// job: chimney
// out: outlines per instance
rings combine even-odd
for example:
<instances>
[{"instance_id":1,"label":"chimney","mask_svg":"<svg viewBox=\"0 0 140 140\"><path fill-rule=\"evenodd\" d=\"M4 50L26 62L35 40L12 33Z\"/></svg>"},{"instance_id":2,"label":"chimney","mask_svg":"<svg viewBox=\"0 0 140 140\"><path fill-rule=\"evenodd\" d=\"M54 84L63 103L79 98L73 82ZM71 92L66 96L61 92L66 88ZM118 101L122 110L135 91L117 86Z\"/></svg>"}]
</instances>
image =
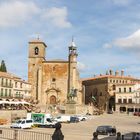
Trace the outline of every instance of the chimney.
<instances>
[{"instance_id":1,"label":"chimney","mask_svg":"<svg viewBox=\"0 0 140 140\"><path fill-rule=\"evenodd\" d=\"M124 76L124 70L121 70L121 76Z\"/></svg>"},{"instance_id":2,"label":"chimney","mask_svg":"<svg viewBox=\"0 0 140 140\"><path fill-rule=\"evenodd\" d=\"M110 75L113 75L113 71L111 70L109 70Z\"/></svg>"},{"instance_id":3,"label":"chimney","mask_svg":"<svg viewBox=\"0 0 140 140\"><path fill-rule=\"evenodd\" d=\"M118 76L119 75L119 71L118 70L115 72L115 76Z\"/></svg>"}]
</instances>

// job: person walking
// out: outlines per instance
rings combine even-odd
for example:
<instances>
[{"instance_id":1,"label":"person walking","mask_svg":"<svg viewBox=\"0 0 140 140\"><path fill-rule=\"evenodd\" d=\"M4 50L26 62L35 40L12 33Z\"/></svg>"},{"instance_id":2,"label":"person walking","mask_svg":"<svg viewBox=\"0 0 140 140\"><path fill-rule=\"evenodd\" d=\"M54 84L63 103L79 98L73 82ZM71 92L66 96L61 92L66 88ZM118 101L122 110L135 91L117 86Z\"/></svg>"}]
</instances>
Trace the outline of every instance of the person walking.
<instances>
[{"instance_id":1,"label":"person walking","mask_svg":"<svg viewBox=\"0 0 140 140\"><path fill-rule=\"evenodd\" d=\"M91 140L98 140L98 133L97 132L93 132L93 139Z\"/></svg>"},{"instance_id":2,"label":"person walking","mask_svg":"<svg viewBox=\"0 0 140 140\"><path fill-rule=\"evenodd\" d=\"M55 130L52 136L52 140L64 140L64 135L62 134L61 127L61 123L56 123L55 128Z\"/></svg>"},{"instance_id":3,"label":"person walking","mask_svg":"<svg viewBox=\"0 0 140 140\"><path fill-rule=\"evenodd\" d=\"M140 134L138 133L136 133L135 140L140 140Z\"/></svg>"},{"instance_id":4,"label":"person walking","mask_svg":"<svg viewBox=\"0 0 140 140\"><path fill-rule=\"evenodd\" d=\"M117 134L116 140L122 140L121 135L120 131L119 133L118 131Z\"/></svg>"}]
</instances>

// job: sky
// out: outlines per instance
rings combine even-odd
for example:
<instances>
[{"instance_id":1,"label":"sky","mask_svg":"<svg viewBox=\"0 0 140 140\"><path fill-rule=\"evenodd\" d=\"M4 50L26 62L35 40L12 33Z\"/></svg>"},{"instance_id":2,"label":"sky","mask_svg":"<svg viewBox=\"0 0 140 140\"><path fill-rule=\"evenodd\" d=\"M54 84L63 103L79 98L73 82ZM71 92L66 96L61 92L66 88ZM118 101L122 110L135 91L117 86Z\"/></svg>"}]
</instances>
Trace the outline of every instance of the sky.
<instances>
[{"instance_id":1,"label":"sky","mask_svg":"<svg viewBox=\"0 0 140 140\"><path fill-rule=\"evenodd\" d=\"M78 68L80 72L80 77L83 78L93 77L94 75L105 74L107 70L111 69L115 72L117 70L121 71L123 69L126 75L130 75L135 77L140 78L140 13L140 1L134 0L65 0L0 0L0 61L4 60L6 64L8 72L13 73L26 80L28 76L28 43L29 41L38 37L42 40L47 44L46 55L46 60L57 59L63 59L67 60L68 52L68 46L70 45L73 35L74 37L74 41L77 47L78 57Z\"/></svg>"}]
</instances>

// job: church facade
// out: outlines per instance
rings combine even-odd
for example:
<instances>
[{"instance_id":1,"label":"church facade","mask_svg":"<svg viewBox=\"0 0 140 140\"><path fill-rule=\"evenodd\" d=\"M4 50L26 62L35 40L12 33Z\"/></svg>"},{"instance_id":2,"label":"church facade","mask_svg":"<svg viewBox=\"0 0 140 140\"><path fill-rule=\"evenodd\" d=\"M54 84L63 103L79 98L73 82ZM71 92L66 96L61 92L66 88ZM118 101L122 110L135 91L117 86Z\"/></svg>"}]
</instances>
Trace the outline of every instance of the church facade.
<instances>
[{"instance_id":1,"label":"church facade","mask_svg":"<svg viewBox=\"0 0 140 140\"><path fill-rule=\"evenodd\" d=\"M56 105L63 105L65 106L68 101L68 98L71 96L72 90L74 94L74 101L78 104L82 104L82 99L81 84L79 78L79 74L77 68L77 49L73 41L69 47L69 49L68 60L55 60L49 61L45 58L45 54L47 47L47 45L42 41L38 39L39 40L34 40L29 42L29 46L28 67L28 82L32 84L31 93L32 97L37 101L38 101L41 106Z\"/></svg>"}]
</instances>

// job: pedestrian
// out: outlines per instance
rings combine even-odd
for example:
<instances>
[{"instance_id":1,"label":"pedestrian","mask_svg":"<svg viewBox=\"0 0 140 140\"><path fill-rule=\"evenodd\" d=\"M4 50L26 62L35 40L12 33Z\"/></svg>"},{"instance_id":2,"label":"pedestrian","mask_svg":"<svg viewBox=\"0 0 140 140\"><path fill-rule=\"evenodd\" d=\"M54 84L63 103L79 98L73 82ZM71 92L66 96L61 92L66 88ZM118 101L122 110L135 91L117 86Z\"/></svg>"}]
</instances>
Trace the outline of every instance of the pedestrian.
<instances>
[{"instance_id":1,"label":"pedestrian","mask_svg":"<svg viewBox=\"0 0 140 140\"><path fill-rule=\"evenodd\" d=\"M118 131L117 134L116 140L122 140L121 135L120 131L119 133Z\"/></svg>"},{"instance_id":2,"label":"pedestrian","mask_svg":"<svg viewBox=\"0 0 140 140\"><path fill-rule=\"evenodd\" d=\"M112 131L112 135L115 136L116 136L116 128L117 127L113 126Z\"/></svg>"},{"instance_id":3,"label":"pedestrian","mask_svg":"<svg viewBox=\"0 0 140 140\"><path fill-rule=\"evenodd\" d=\"M62 134L61 127L61 123L56 123L55 128L55 130L52 136L52 140L64 140L64 135Z\"/></svg>"},{"instance_id":4,"label":"pedestrian","mask_svg":"<svg viewBox=\"0 0 140 140\"><path fill-rule=\"evenodd\" d=\"M135 140L140 140L140 134L138 133L136 133Z\"/></svg>"},{"instance_id":5,"label":"pedestrian","mask_svg":"<svg viewBox=\"0 0 140 140\"><path fill-rule=\"evenodd\" d=\"M93 139L91 140L98 140L98 133L97 132L93 132Z\"/></svg>"}]
</instances>

